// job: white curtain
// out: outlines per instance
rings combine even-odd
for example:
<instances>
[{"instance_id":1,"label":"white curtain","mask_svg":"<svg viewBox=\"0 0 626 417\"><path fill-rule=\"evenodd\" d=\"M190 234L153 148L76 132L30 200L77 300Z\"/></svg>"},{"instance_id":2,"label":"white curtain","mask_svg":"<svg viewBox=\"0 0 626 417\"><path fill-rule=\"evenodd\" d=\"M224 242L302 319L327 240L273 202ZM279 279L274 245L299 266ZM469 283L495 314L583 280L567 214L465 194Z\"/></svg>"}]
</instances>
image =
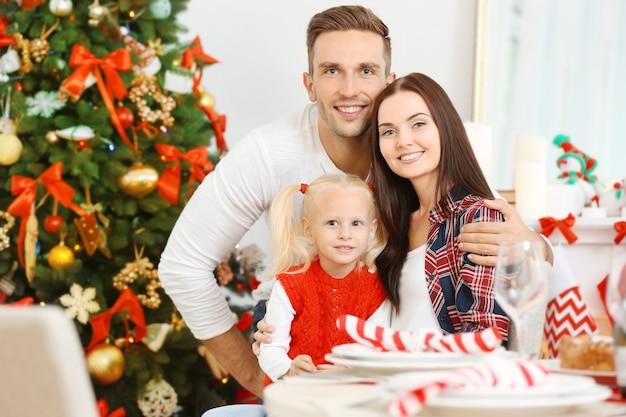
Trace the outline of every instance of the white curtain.
<instances>
[{"instance_id":1,"label":"white curtain","mask_svg":"<svg viewBox=\"0 0 626 417\"><path fill-rule=\"evenodd\" d=\"M494 134L494 186L499 189L511 189L513 184L515 141L520 134L540 135L550 142L558 134L569 135L574 145L598 161L599 165L594 173L601 179L613 181L626 177L626 52L626 2L621 0L491 0L488 10L488 36L485 97L485 123L492 126ZM547 182L554 182L558 174L556 159L561 151L551 144L548 159Z\"/></svg>"}]
</instances>

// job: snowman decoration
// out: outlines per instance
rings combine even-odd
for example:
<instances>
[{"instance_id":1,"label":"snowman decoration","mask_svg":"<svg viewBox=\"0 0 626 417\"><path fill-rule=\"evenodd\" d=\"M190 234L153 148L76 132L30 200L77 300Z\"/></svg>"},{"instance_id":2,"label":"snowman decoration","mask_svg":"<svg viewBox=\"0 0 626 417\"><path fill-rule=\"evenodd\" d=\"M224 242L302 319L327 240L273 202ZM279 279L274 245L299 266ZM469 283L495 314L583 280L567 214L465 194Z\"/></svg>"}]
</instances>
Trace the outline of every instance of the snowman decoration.
<instances>
[{"instance_id":1,"label":"snowman decoration","mask_svg":"<svg viewBox=\"0 0 626 417\"><path fill-rule=\"evenodd\" d=\"M565 135L557 135L553 141L554 145L561 148L564 153L557 158L557 165L561 173L557 178L567 184L571 184L579 186L583 193L585 198L585 204L590 204L594 202L599 205L599 197L603 192L603 187L597 180L597 178L593 172L597 167L597 161L587 155L572 144L569 137Z\"/></svg>"}]
</instances>

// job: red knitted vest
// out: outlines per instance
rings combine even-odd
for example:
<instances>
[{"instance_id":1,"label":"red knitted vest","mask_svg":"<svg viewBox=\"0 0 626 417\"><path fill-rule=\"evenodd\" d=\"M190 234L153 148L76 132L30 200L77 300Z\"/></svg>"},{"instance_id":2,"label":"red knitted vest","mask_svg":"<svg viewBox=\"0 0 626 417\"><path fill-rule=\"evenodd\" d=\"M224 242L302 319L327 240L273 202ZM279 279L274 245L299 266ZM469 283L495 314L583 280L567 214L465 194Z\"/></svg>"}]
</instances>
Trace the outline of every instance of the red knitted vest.
<instances>
[{"instance_id":1,"label":"red knitted vest","mask_svg":"<svg viewBox=\"0 0 626 417\"><path fill-rule=\"evenodd\" d=\"M342 314L350 314L365 319L369 318L377 309L385 299L385 294L377 273L370 273L366 266L357 267L348 275L342 279L333 278L324 272L318 261L314 259L309 270L297 275L283 274L278 276L296 313L291 326L291 341L289 353L291 360L300 354L309 354L316 365L325 362L324 356L331 351L331 347L341 344L354 342L349 336L336 328L336 318Z\"/></svg>"}]
</instances>

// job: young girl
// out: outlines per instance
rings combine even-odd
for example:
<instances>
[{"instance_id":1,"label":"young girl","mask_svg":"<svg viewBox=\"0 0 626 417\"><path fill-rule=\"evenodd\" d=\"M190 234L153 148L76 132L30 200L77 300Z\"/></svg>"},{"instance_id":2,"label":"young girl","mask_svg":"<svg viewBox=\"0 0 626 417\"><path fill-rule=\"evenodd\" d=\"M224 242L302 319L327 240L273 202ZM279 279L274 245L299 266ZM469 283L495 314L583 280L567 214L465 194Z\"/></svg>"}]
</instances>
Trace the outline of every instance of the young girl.
<instances>
[{"instance_id":1,"label":"young girl","mask_svg":"<svg viewBox=\"0 0 626 417\"><path fill-rule=\"evenodd\" d=\"M343 174L324 175L308 185L300 184L286 187L276 197L270 210L270 224L272 232L273 262L268 276L277 275L277 282L274 286L268 304L266 318L275 328L271 343L260 344L259 364L273 382L284 375L296 375L301 372L314 372L320 369L328 369L331 365L325 365L324 357L335 345L354 342L336 328L336 318L342 314L352 314L382 325L389 325L390 310L385 300L385 294L374 267L374 261L385 245L382 230L378 229L373 195L369 185L356 176ZM299 223L294 212L293 196L302 192L302 216Z\"/></svg>"}]
</instances>

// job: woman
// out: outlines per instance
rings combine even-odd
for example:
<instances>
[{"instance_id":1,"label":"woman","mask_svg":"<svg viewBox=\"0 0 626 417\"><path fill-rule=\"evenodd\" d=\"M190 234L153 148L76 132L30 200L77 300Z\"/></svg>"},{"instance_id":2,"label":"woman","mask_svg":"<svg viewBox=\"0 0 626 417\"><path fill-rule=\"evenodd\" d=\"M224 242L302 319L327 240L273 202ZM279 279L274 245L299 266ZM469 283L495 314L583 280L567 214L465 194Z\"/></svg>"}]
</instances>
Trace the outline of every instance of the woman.
<instances>
[{"instance_id":1,"label":"woman","mask_svg":"<svg viewBox=\"0 0 626 417\"><path fill-rule=\"evenodd\" d=\"M492 199L493 195L474 154L461 119L443 88L425 74L412 73L391 83L376 99L371 116L370 149L376 200L379 204L380 220L388 235L388 244L377 259L377 266L387 297L396 309L391 325L399 330L438 326L445 333L475 331L494 326L507 338L510 320L494 300L494 268L473 263L459 247L458 238L461 227L467 223L489 221L496 222L505 221L500 213L484 206L484 199Z\"/></svg>"}]
</instances>

